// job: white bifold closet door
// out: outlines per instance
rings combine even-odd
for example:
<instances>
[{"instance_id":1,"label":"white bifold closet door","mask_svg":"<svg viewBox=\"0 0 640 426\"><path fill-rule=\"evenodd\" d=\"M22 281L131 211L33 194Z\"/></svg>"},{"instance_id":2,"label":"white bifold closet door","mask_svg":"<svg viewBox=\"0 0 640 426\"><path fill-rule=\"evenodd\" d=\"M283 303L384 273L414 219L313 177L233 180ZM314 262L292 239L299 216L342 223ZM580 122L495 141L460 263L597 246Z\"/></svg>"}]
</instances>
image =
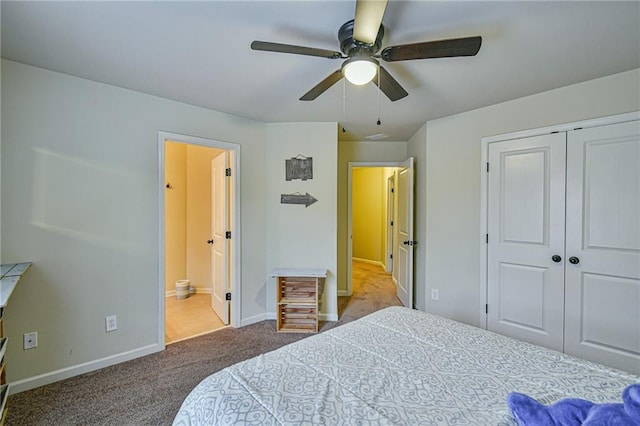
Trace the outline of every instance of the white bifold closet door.
<instances>
[{"instance_id":1,"label":"white bifold closet door","mask_svg":"<svg viewBox=\"0 0 640 426\"><path fill-rule=\"evenodd\" d=\"M561 351L563 346L564 298L564 272L563 259L558 262L553 262L554 256L564 256L566 138L564 132L489 144L488 239L488 329L506 335Z\"/></svg>"},{"instance_id":2,"label":"white bifold closet door","mask_svg":"<svg viewBox=\"0 0 640 426\"><path fill-rule=\"evenodd\" d=\"M640 374L640 121L629 122L568 132L567 198L566 251L565 352Z\"/></svg>"},{"instance_id":3,"label":"white bifold closet door","mask_svg":"<svg viewBox=\"0 0 640 426\"><path fill-rule=\"evenodd\" d=\"M537 344L636 373L640 373L640 122L635 121L489 144L488 213L488 329Z\"/></svg>"}]
</instances>

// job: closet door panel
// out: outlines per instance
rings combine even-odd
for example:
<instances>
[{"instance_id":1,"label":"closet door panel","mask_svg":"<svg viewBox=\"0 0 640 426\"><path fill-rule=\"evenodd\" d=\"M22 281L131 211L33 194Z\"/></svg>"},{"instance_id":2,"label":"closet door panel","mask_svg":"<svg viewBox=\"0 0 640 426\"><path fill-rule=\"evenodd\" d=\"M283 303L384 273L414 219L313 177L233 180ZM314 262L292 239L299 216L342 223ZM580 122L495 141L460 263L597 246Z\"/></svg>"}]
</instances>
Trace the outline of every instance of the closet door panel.
<instances>
[{"instance_id":1,"label":"closet door panel","mask_svg":"<svg viewBox=\"0 0 640 426\"><path fill-rule=\"evenodd\" d=\"M594 347L603 346L607 348L613 348L631 353L638 353L638 334L637 329L630 325L638 321L638 288L640 288L638 280L621 278L588 273L584 273L580 284L582 292L581 298L582 322L582 335L583 343Z\"/></svg>"},{"instance_id":2,"label":"closet door panel","mask_svg":"<svg viewBox=\"0 0 640 426\"><path fill-rule=\"evenodd\" d=\"M640 374L640 122L636 121L573 131L568 133L566 256L578 263L566 263L565 352Z\"/></svg>"},{"instance_id":3,"label":"closet door panel","mask_svg":"<svg viewBox=\"0 0 640 426\"><path fill-rule=\"evenodd\" d=\"M564 273L564 259L557 262L552 260L554 254L564 258L565 165L566 146L565 133L539 136L489 144L488 213L488 329L503 334L562 351L563 345Z\"/></svg>"}]
</instances>

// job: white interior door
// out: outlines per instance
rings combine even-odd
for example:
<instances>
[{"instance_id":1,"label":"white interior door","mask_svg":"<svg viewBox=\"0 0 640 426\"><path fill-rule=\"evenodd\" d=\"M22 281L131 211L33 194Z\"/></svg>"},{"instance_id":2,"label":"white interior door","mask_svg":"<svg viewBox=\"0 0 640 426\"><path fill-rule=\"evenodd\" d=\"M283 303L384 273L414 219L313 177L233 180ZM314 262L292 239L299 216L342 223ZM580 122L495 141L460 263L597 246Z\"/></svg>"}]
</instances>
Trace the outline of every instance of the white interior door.
<instances>
[{"instance_id":1,"label":"white interior door","mask_svg":"<svg viewBox=\"0 0 640 426\"><path fill-rule=\"evenodd\" d=\"M228 194L229 190L226 172L228 161L228 152L225 151L212 160L211 165L212 195L211 193L212 205L211 224L213 244L211 250L212 280L212 307L224 324L229 324L229 306L230 302L226 300L226 294L229 290L229 273L228 269L229 263L229 242L226 238L226 233L229 229Z\"/></svg>"},{"instance_id":2,"label":"white interior door","mask_svg":"<svg viewBox=\"0 0 640 426\"><path fill-rule=\"evenodd\" d=\"M567 190L566 293L567 300L565 324L566 330L565 352L640 374L640 121L635 121L568 132Z\"/></svg>"},{"instance_id":3,"label":"white interior door","mask_svg":"<svg viewBox=\"0 0 640 426\"><path fill-rule=\"evenodd\" d=\"M487 273L488 329L500 333L558 350L563 351L564 264L565 161L566 155L566 133L557 133L489 144L488 209L488 258Z\"/></svg>"},{"instance_id":4,"label":"white interior door","mask_svg":"<svg viewBox=\"0 0 640 426\"><path fill-rule=\"evenodd\" d=\"M415 241L413 228L414 224L414 181L413 158L409 158L400 166L397 174L398 178L396 190L397 190L397 229L398 237L396 241L396 249L394 254L398 257L396 278L397 280L397 296L405 307L413 308L413 261Z\"/></svg>"}]
</instances>

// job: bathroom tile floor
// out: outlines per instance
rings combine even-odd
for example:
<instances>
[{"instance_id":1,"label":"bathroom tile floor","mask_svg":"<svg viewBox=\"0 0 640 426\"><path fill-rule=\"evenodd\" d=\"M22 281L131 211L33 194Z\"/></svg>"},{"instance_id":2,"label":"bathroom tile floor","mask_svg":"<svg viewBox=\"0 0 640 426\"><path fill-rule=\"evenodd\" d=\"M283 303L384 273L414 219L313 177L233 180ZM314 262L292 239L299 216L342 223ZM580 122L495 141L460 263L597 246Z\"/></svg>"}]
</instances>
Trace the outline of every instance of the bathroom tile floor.
<instances>
[{"instance_id":1,"label":"bathroom tile floor","mask_svg":"<svg viewBox=\"0 0 640 426\"><path fill-rule=\"evenodd\" d=\"M192 294L189 298L183 299L176 299L176 297L167 297L165 300L165 338L166 344L173 343L223 328L225 326L213 310L211 306L211 294Z\"/></svg>"}]
</instances>

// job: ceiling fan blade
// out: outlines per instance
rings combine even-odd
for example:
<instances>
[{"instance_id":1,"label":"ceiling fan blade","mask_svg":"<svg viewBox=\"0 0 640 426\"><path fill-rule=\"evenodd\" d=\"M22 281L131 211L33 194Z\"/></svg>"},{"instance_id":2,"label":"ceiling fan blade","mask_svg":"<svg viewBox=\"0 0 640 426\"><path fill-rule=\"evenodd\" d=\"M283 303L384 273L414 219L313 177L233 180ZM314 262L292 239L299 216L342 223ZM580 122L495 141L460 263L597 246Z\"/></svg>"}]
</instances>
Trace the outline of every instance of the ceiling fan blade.
<instances>
[{"instance_id":1,"label":"ceiling fan blade","mask_svg":"<svg viewBox=\"0 0 640 426\"><path fill-rule=\"evenodd\" d=\"M391 101L395 101L403 98L407 96L408 94L402 86L388 73L384 67L379 66L380 77L379 86L378 83L378 77L374 78L373 82L380 87L379 88Z\"/></svg>"},{"instance_id":2,"label":"ceiling fan blade","mask_svg":"<svg viewBox=\"0 0 640 426\"><path fill-rule=\"evenodd\" d=\"M464 38L450 39L433 41L402 45L394 46L390 46L384 49L380 55L383 60L388 62L420 59L466 56L473 56L477 54L482 43L482 36L473 36Z\"/></svg>"},{"instance_id":3,"label":"ceiling fan blade","mask_svg":"<svg viewBox=\"0 0 640 426\"><path fill-rule=\"evenodd\" d=\"M378 33L387 4L387 0L357 0L356 5L353 36L354 39L362 43L369 44L373 44L376 40Z\"/></svg>"},{"instance_id":4,"label":"ceiling fan blade","mask_svg":"<svg viewBox=\"0 0 640 426\"><path fill-rule=\"evenodd\" d=\"M253 41L251 44L251 49L256 50L294 54L322 57L332 59L336 59L343 58L343 56L340 52L328 50L292 45L269 42L261 41Z\"/></svg>"},{"instance_id":5,"label":"ceiling fan blade","mask_svg":"<svg viewBox=\"0 0 640 426\"><path fill-rule=\"evenodd\" d=\"M323 80L315 86L300 98L301 101L310 101L315 99L327 90L336 83L341 80L343 76L342 71L338 69Z\"/></svg>"}]
</instances>

